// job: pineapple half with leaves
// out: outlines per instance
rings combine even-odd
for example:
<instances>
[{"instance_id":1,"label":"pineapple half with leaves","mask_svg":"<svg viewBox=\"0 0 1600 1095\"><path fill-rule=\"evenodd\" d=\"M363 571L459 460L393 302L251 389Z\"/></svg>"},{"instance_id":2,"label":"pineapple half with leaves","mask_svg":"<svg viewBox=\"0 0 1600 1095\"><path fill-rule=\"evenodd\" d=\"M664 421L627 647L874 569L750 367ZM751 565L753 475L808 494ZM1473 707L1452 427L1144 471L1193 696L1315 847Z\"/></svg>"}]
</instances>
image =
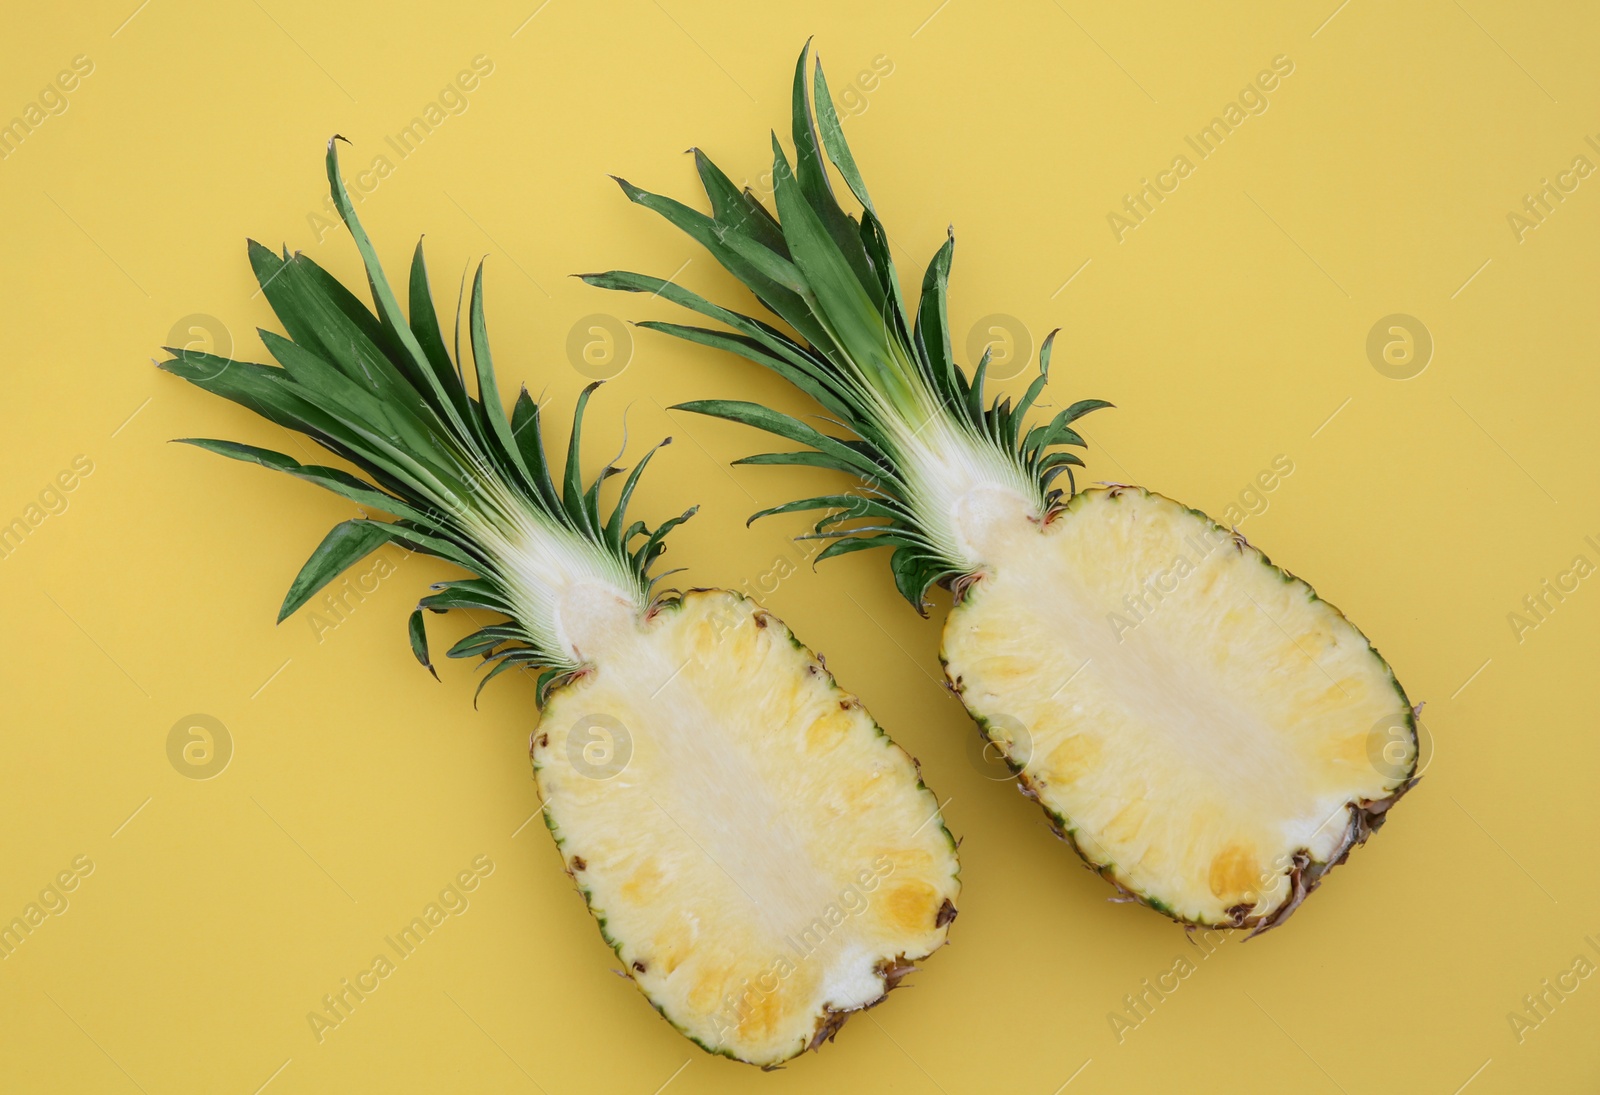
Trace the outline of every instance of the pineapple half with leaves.
<instances>
[{"instance_id":1,"label":"pineapple half with leaves","mask_svg":"<svg viewBox=\"0 0 1600 1095\"><path fill-rule=\"evenodd\" d=\"M1184 923L1264 930L1280 922L1375 828L1416 777L1416 716L1387 664L1341 613L1239 536L1195 510L1142 488L1116 485L1076 492L1076 419L1109 404L1091 399L1075 402L1029 428L1027 418L1046 387L1053 335L1041 345L1037 377L1018 398L984 399L987 351L969 377L952 357L947 302L953 235L934 255L913 311L901 292L886 235L841 129L819 62L810 88L804 50L793 83L793 167L773 135L775 215L695 150L710 215L618 180L629 199L659 213L707 249L787 330L724 308L662 279L617 271L586 276L596 286L657 295L721 324L716 329L651 321L642 326L745 357L792 382L854 436L842 438L755 403L718 400L685 403L682 408L756 427L803 448L739 461L835 469L865 484L865 496L837 493L782 504L754 516L823 509L811 536L831 540L817 559L886 547L897 588L921 613L935 583L954 593L941 651L949 684L1064 839L1122 892ZM859 218L836 201L827 160L855 197Z\"/></svg>"},{"instance_id":2,"label":"pineapple half with leaves","mask_svg":"<svg viewBox=\"0 0 1600 1095\"><path fill-rule=\"evenodd\" d=\"M624 514L652 450L627 475L608 517L601 504L602 483L623 470L608 465L587 486L580 472L580 426L593 384L579 398L564 468L551 468L542 443L539 406L523 388L508 418L500 401L484 321L482 264L472 284L467 321L475 397L464 379L458 308L454 355L446 350L419 244L411 266L409 319L402 311L347 197L331 141L326 164L333 198L360 251L377 307L376 315L311 259L250 245L255 275L289 337L261 332L280 368L180 350L161 367L315 441L366 476L230 441L188 439L189 444L305 479L394 520L352 519L335 526L292 583L280 621L351 564L388 542L454 563L471 576L438 583L409 619L412 650L431 671L423 612L459 609L484 626L450 648L449 656L484 658L487 681L511 669L536 669L541 716L530 748L545 818L569 871L629 976L667 1021L709 1051L770 1068L831 1037L849 1014L877 1002L921 959L945 943L958 890L956 848L915 765L780 621L747 598L726 590L658 591L650 570L668 532L694 510L651 529Z\"/></svg>"}]
</instances>

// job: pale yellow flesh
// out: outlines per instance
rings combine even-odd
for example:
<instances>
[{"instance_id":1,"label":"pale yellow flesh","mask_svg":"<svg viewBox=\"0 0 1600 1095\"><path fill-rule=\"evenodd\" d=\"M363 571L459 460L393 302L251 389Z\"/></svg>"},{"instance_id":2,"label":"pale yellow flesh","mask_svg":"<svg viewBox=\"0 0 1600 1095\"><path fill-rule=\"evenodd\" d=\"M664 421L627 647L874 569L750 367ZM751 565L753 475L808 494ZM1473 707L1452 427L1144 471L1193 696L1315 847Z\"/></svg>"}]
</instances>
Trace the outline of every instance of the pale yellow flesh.
<instances>
[{"instance_id":1,"label":"pale yellow flesh","mask_svg":"<svg viewBox=\"0 0 1600 1095\"><path fill-rule=\"evenodd\" d=\"M1027 521L994 542L992 562L949 618L943 639L947 671L969 707L1010 750L1044 807L1060 817L1085 856L1127 888L1186 921L1218 924L1268 916L1291 898L1290 874L1297 854L1322 863L1342 852L1350 830L1351 805L1383 799L1404 782L1415 753L1397 756L1391 725L1409 725L1406 702L1386 665L1344 616L1232 535L1179 504L1136 488L1085 491L1043 528Z\"/></svg>"},{"instance_id":2,"label":"pale yellow flesh","mask_svg":"<svg viewBox=\"0 0 1600 1095\"><path fill-rule=\"evenodd\" d=\"M932 794L920 786L914 761L880 732L855 698L839 690L811 653L795 645L783 624L748 600L726 591L696 591L609 644L593 672L554 695L534 737L533 755L549 821L568 865L631 976L674 1025L707 1048L758 1064L776 1064L807 1048L827 1014L863 1007L884 995L886 965L927 955L944 942L958 887L956 855Z\"/></svg>"}]
</instances>

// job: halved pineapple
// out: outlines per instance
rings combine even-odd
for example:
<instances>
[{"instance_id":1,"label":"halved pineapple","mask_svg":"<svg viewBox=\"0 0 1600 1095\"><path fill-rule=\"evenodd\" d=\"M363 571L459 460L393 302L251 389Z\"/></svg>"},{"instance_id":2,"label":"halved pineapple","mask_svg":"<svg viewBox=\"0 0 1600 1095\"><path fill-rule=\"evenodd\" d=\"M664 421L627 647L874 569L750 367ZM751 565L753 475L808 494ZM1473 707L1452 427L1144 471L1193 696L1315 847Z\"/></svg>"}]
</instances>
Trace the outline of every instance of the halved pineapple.
<instances>
[{"instance_id":1,"label":"halved pineapple","mask_svg":"<svg viewBox=\"0 0 1600 1095\"><path fill-rule=\"evenodd\" d=\"M847 1013L878 1001L911 965L944 943L958 888L953 845L911 760L777 619L737 593L701 590L660 607L627 638L600 652L593 670L551 693L532 750L547 819L569 868L628 972L669 1020L705 1048L764 1065L780 1062L830 1036Z\"/></svg>"},{"instance_id":2,"label":"halved pineapple","mask_svg":"<svg viewBox=\"0 0 1600 1095\"><path fill-rule=\"evenodd\" d=\"M1080 492L1044 525L1019 526L1016 537L994 537L990 563L968 587L944 626L943 658L952 686L1019 773L1019 781L1094 869L1144 902L1191 924L1267 927L1291 913L1320 877L1379 825L1415 762L1413 713L1387 665L1342 614L1239 537L1195 511L1139 488L1113 487Z\"/></svg>"},{"instance_id":3,"label":"halved pineapple","mask_svg":"<svg viewBox=\"0 0 1600 1095\"><path fill-rule=\"evenodd\" d=\"M770 507L755 516L824 510L809 535L833 541L816 558L886 547L896 588L922 613L934 584L955 592L942 653L957 692L1087 861L1127 893L1185 923L1271 927L1295 909L1324 873L1381 822L1389 805L1415 781L1416 720L1386 663L1338 612L1203 515L1133 487L1074 495L1078 418L1110 404L1090 398L1063 406L1041 423L1027 421L1047 383L1054 332L1040 345L1038 374L1018 396L984 397L987 351L969 374L952 355L947 296L954 243L948 238L927 267L920 298L909 303L897 277L888 238L847 143L819 63L810 82L803 50L792 83L794 164L773 138L775 214L697 152L709 214L622 182L629 200L657 211L711 252L786 328L731 311L666 280L623 271L585 275L593 285L661 297L716 322L714 329L650 320L639 325L744 357L781 375L817 401L847 438L752 402L700 399L680 408L751 425L800 446L739 461L830 468L854 478L853 488ZM835 196L829 162L859 203L859 216L845 211Z\"/></svg>"},{"instance_id":4,"label":"halved pineapple","mask_svg":"<svg viewBox=\"0 0 1600 1095\"><path fill-rule=\"evenodd\" d=\"M484 320L482 266L474 280L467 314L476 395L466 388L463 354L447 352L419 245L410 271L410 315L403 314L349 201L330 142L327 167L332 195L361 252L377 306L376 315L310 259L250 247L257 278L290 337L261 334L281 368L179 350L161 367L314 440L362 472L302 463L284 454L230 441L187 439L201 448L304 478L395 521L355 518L333 528L291 585L279 619L301 607L335 576L390 540L448 561L471 575L438 583L409 620L413 652L431 670L424 612L460 609L495 619L451 647L450 657L481 657L488 669L479 686L508 669L536 670L542 717L531 747L548 825L625 970L664 1017L709 1051L770 1068L831 1037L849 1014L874 1003L947 938L958 888L955 846L915 766L779 621L730 591L658 592L651 570L671 529L694 510L652 528L625 515L651 450L628 473L608 514L600 495L615 466L586 481L580 470L580 430L593 384L578 399L565 465L555 468L544 448L539 407L523 388L509 417L500 401Z\"/></svg>"}]
</instances>

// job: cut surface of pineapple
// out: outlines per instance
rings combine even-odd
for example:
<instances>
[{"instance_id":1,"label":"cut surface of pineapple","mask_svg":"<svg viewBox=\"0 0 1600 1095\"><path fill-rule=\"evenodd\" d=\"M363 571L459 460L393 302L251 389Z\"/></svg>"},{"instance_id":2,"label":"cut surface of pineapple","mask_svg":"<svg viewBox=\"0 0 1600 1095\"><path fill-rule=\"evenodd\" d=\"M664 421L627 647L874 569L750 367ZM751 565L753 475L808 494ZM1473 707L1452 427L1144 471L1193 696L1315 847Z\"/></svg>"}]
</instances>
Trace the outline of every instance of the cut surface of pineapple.
<instances>
[{"instance_id":1,"label":"cut surface of pineapple","mask_svg":"<svg viewBox=\"0 0 1600 1095\"><path fill-rule=\"evenodd\" d=\"M737 593L701 590L662 604L629 633L615 633L592 656L593 668L550 693L531 749L548 824L573 875L628 973L669 1021L709 1050L761 1065L777 1064L832 1035L848 1013L879 1001L911 965L945 942L959 886L954 845L912 759L880 730L856 698L840 690L818 660L774 617Z\"/></svg>"},{"instance_id":2,"label":"cut surface of pineapple","mask_svg":"<svg viewBox=\"0 0 1600 1095\"><path fill-rule=\"evenodd\" d=\"M1269 927L1288 915L1325 872L1380 823L1387 806L1409 786L1416 757L1414 713L1386 663L1342 614L1235 534L1199 513L1141 488L1114 487L1081 492L1043 526L1027 520L988 538L989 563L948 617L942 650L948 677L987 734L1007 753L1026 793L1035 796L1091 866L1140 900L1189 924Z\"/></svg>"}]
</instances>

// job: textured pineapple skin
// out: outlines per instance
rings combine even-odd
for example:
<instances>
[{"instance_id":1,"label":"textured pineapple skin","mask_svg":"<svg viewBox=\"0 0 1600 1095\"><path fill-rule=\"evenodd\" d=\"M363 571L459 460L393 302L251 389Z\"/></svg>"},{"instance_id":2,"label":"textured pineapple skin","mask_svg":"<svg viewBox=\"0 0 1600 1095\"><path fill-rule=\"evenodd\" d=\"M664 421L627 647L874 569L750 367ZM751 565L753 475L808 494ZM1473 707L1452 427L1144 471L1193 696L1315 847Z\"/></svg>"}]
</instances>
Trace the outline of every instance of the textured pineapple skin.
<instances>
[{"instance_id":1,"label":"textured pineapple skin","mask_svg":"<svg viewBox=\"0 0 1600 1095\"><path fill-rule=\"evenodd\" d=\"M1199 512L1139 487L1114 486L1081 492L1046 522L1019 533L1014 550L976 578L947 619L941 656L950 688L960 696L985 736L1003 750L1024 794L1040 803L1058 834L1122 893L1186 925L1266 930L1283 922L1332 869L1384 822L1390 807L1417 781L1416 714L1385 660L1342 614L1240 537Z\"/></svg>"},{"instance_id":2,"label":"textured pineapple skin","mask_svg":"<svg viewBox=\"0 0 1600 1095\"><path fill-rule=\"evenodd\" d=\"M921 784L916 762L897 746L782 623L748 599L726 590L695 590L660 604L641 622L636 640L551 694L530 751L547 821L568 871L629 976L665 1019L707 1051L770 1068L830 1039L851 1013L877 1003L920 960L946 942L959 888L955 843L939 816L937 798Z\"/></svg>"}]
</instances>

